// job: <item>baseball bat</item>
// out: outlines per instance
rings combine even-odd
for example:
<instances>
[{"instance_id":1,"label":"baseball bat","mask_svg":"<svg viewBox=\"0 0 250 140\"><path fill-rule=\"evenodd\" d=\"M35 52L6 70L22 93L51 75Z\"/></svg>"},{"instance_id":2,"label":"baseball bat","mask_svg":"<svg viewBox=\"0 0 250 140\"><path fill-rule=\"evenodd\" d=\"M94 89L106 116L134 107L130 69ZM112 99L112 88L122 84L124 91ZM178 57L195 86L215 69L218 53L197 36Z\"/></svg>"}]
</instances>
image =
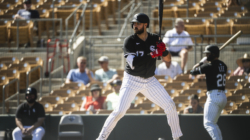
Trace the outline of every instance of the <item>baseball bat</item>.
<instances>
[{"instance_id":1,"label":"baseball bat","mask_svg":"<svg viewBox=\"0 0 250 140\"><path fill-rule=\"evenodd\" d=\"M161 30L162 24L163 10L163 0L159 0L159 8L158 12L159 20L159 36L161 39Z\"/></svg>"},{"instance_id":2,"label":"baseball bat","mask_svg":"<svg viewBox=\"0 0 250 140\"><path fill-rule=\"evenodd\" d=\"M163 10L163 0L159 0L159 5L158 14L159 18L158 16L159 20L158 18L159 22L159 35L160 39L159 42L162 42L161 35L161 28L162 24ZM161 60L161 57L158 57L158 60Z\"/></svg>"},{"instance_id":3,"label":"baseball bat","mask_svg":"<svg viewBox=\"0 0 250 140\"><path fill-rule=\"evenodd\" d=\"M224 48L237 38L242 34L242 31L241 30L239 31L235 34L222 45L219 49L220 50L224 49ZM205 57L199 62L208 63L207 60L207 58Z\"/></svg>"},{"instance_id":4,"label":"baseball bat","mask_svg":"<svg viewBox=\"0 0 250 140\"><path fill-rule=\"evenodd\" d=\"M235 34L228 40L226 40L228 41L224 43L219 49L220 50L222 50L224 48L237 38L242 34L242 31L241 30L239 31Z\"/></svg>"}]
</instances>

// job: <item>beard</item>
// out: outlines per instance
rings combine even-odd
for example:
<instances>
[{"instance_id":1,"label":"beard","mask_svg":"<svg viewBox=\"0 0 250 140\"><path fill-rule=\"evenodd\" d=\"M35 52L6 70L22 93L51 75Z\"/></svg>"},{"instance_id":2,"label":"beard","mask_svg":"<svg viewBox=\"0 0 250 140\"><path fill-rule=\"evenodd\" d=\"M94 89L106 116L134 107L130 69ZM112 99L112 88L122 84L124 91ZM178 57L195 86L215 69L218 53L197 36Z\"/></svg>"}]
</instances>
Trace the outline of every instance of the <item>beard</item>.
<instances>
[{"instance_id":1,"label":"beard","mask_svg":"<svg viewBox=\"0 0 250 140\"><path fill-rule=\"evenodd\" d=\"M140 30L137 28L135 28L134 31L135 34L139 34L139 35L143 33L144 32L144 28L140 29Z\"/></svg>"}]
</instances>

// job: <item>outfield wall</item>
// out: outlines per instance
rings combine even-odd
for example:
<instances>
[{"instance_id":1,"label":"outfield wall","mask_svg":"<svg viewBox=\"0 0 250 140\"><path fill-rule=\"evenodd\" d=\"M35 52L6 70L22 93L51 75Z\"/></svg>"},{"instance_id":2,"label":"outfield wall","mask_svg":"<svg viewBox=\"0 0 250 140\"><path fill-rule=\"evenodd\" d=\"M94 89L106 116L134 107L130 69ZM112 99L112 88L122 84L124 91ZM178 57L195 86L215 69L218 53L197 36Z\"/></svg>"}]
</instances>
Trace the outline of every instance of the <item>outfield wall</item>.
<instances>
[{"instance_id":1,"label":"outfield wall","mask_svg":"<svg viewBox=\"0 0 250 140\"><path fill-rule=\"evenodd\" d=\"M167 140L172 140L171 135L170 128L167 123L165 115L125 115L118 123L114 130L111 134L108 140L158 140L159 137L163 137ZM218 123L223 135L223 140L250 140L250 115L224 115L220 117L220 118ZM211 140L211 139L206 131L203 126L203 115L179 115L181 128L184 135L180 140ZM107 117L107 115L82 115L85 127L85 131L84 140L95 140L99 133L103 124ZM43 140L56 140L57 138L59 121L61 117L60 115L47 115L45 120L46 130L46 134ZM15 128L14 115L0 115L0 132L8 128Z\"/></svg>"}]
</instances>

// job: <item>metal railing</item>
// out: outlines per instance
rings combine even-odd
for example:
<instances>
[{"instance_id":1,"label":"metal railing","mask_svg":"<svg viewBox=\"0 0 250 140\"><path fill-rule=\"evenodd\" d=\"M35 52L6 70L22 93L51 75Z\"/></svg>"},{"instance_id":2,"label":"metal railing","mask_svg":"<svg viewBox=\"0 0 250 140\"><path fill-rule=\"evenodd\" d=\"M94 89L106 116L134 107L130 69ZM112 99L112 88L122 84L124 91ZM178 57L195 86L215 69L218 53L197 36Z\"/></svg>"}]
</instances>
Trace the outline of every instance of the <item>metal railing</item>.
<instances>
[{"instance_id":1,"label":"metal railing","mask_svg":"<svg viewBox=\"0 0 250 140\"><path fill-rule=\"evenodd\" d=\"M38 65L40 66L37 66L33 68L28 72L26 74L26 90L28 87L32 87L39 83L40 83L39 87L40 93L40 98L42 95L42 89L43 75L43 70L42 66ZM36 81L31 84L29 84L29 78L30 74L34 71L36 70L39 69L40 71L40 79Z\"/></svg>"},{"instance_id":2,"label":"metal railing","mask_svg":"<svg viewBox=\"0 0 250 140\"><path fill-rule=\"evenodd\" d=\"M34 22L49 21L59 21L60 23L60 30L62 30L62 19L60 18L61 19L55 18L48 18L44 19L40 18L42 19L31 19L27 20L17 19L16 20L10 19L0 19L0 21L15 21L16 23L17 30L16 31L16 50L20 49L19 48L19 29L20 25L19 22L24 21L28 22L30 21ZM60 32L60 39L62 39L62 32ZM54 29L53 27L53 31L54 33ZM2 49L1 47L0 50ZM32 41L31 43L33 43Z\"/></svg>"},{"instance_id":3,"label":"metal railing","mask_svg":"<svg viewBox=\"0 0 250 140\"><path fill-rule=\"evenodd\" d=\"M60 70L61 74L61 82L64 83L63 76L64 71L63 73L64 64L63 66L64 62L62 57L62 65L51 72L51 67L52 59L53 59L55 58L50 58L48 62L49 62L49 66L48 64L49 68L49 73L50 71L49 78L49 94L51 92L51 88L52 86L51 81L52 75L53 75L59 72Z\"/></svg>"},{"instance_id":4,"label":"metal railing","mask_svg":"<svg viewBox=\"0 0 250 140\"><path fill-rule=\"evenodd\" d=\"M81 8L85 9L83 8L88 6L86 5L88 4L82 4L84 3L81 4L78 6L76 8L65 20L65 26L66 30L65 34L67 39L68 39L68 22L71 17L74 16L74 27L76 24L76 17L77 11Z\"/></svg>"},{"instance_id":5,"label":"metal railing","mask_svg":"<svg viewBox=\"0 0 250 140\"><path fill-rule=\"evenodd\" d=\"M126 18L124 23L118 36L118 40L120 37L121 36L122 36L124 32L127 27L128 20L131 18L132 14L134 14L137 9L138 11L139 6L140 8L142 4L140 1L135 8L135 4L134 2L130 8L130 10Z\"/></svg>"},{"instance_id":6,"label":"metal railing","mask_svg":"<svg viewBox=\"0 0 250 140\"><path fill-rule=\"evenodd\" d=\"M2 93L3 102L2 103L2 114L6 113L5 112L5 102L8 101L14 97L17 96L17 107L19 104L19 91L20 83L19 79L14 79L7 84L3 86ZM16 93L10 97L6 99L5 98L5 90L7 86L10 86L8 85L15 83L13 82L17 82L17 93Z\"/></svg>"}]
</instances>

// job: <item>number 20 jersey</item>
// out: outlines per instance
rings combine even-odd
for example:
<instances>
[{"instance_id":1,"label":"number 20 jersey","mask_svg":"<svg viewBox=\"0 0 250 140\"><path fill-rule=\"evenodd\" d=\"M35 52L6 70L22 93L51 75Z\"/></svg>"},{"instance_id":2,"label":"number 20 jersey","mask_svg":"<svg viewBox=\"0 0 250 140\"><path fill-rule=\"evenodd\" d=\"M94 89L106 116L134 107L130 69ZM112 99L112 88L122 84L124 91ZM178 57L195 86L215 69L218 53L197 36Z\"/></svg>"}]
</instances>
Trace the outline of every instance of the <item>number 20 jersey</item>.
<instances>
[{"instance_id":1,"label":"number 20 jersey","mask_svg":"<svg viewBox=\"0 0 250 140\"><path fill-rule=\"evenodd\" d=\"M227 67L225 63L219 60L215 60L210 63L204 64L200 67L200 72L206 75L206 77L207 91L216 89L221 90L225 90L226 80Z\"/></svg>"}]
</instances>

